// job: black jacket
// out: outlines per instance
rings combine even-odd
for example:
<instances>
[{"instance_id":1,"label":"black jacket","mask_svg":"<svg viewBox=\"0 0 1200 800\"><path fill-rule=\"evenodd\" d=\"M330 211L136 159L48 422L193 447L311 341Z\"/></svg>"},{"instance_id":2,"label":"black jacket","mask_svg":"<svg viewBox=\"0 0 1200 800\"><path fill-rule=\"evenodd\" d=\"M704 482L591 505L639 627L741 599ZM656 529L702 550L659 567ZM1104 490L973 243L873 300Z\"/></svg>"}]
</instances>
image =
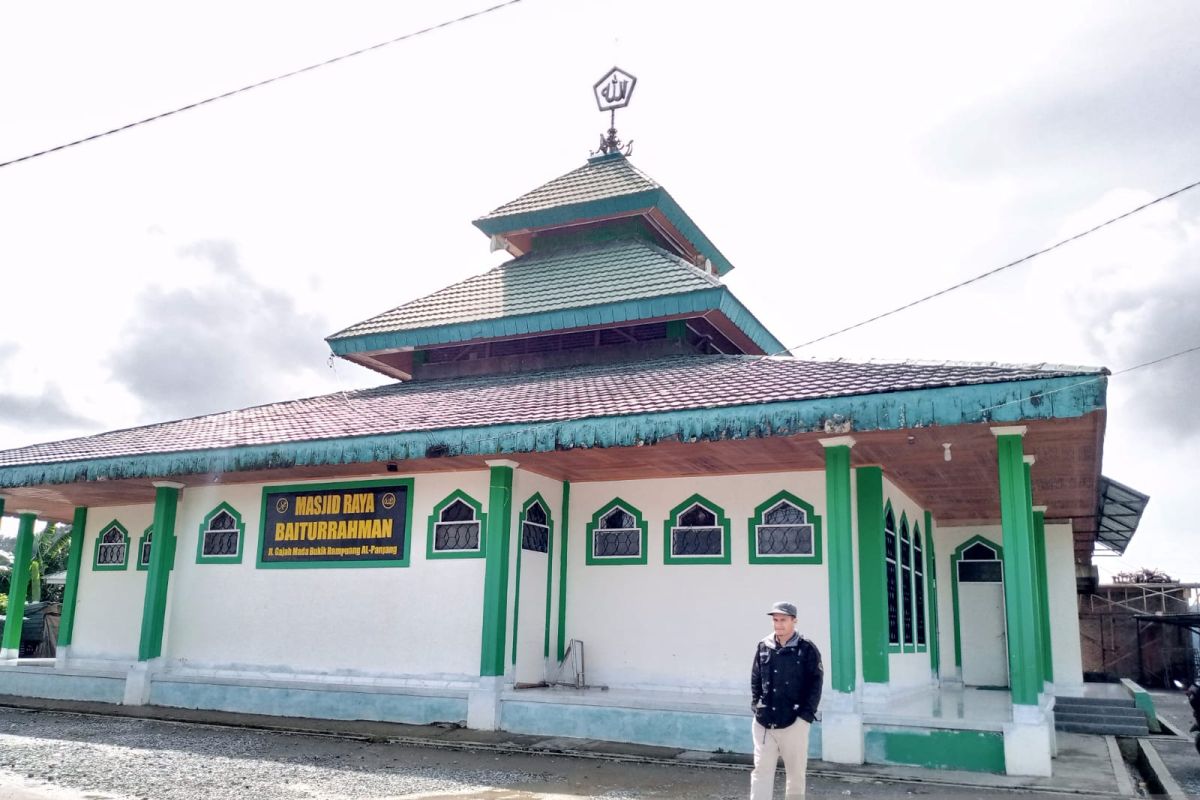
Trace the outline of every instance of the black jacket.
<instances>
[{"instance_id":1,"label":"black jacket","mask_svg":"<svg viewBox=\"0 0 1200 800\"><path fill-rule=\"evenodd\" d=\"M803 636L788 646L779 646L773 634L758 642L751 674L752 707L756 720L763 726L769 728L786 728L798 718L813 722L819 705L823 682L823 670L819 650Z\"/></svg>"}]
</instances>

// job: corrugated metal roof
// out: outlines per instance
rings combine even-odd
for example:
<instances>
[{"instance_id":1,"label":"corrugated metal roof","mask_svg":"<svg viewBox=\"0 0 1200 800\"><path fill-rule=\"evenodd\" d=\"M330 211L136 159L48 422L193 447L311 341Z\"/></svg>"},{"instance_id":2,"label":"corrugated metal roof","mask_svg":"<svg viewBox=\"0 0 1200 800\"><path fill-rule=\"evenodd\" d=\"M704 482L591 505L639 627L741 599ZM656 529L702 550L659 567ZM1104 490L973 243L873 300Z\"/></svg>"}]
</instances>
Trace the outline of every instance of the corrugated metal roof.
<instances>
[{"instance_id":1,"label":"corrugated metal roof","mask_svg":"<svg viewBox=\"0 0 1200 800\"><path fill-rule=\"evenodd\" d=\"M841 361L825 362L751 356L712 356L686 355L632 363L558 369L543 372L398 383L380 387L273 404L74 439L0 451L0 468L260 445L507 424L528 424L621 416L643 413L717 408L1083 375L1101 374L1101 370L1075 371L1041 369L1033 367L956 364L866 364Z\"/></svg>"},{"instance_id":2,"label":"corrugated metal roof","mask_svg":"<svg viewBox=\"0 0 1200 800\"><path fill-rule=\"evenodd\" d=\"M354 325L329 337L329 341L376 333L410 330L457 323L499 319L511 316L561 310L689 292L721 286L718 280L674 255L644 240L628 239L603 244L533 253L504 263L485 273L468 279Z\"/></svg>"}]
</instances>

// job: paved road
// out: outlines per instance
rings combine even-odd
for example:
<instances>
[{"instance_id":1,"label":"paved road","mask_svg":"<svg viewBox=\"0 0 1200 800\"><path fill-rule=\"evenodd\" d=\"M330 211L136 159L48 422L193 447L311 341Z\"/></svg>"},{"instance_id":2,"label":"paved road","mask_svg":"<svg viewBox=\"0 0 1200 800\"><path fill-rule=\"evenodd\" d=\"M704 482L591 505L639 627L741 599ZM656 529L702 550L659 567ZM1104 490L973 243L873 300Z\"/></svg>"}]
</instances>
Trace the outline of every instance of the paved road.
<instances>
[{"instance_id":1,"label":"paved road","mask_svg":"<svg viewBox=\"0 0 1200 800\"><path fill-rule=\"evenodd\" d=\"M1200 758L1190 737L1180 737L1173 741L1162 738L1156 738L1153 744L1174 778L1187 794L1200 796ZM1183 732L1187 732L1193 721L1191 710L1182 692L1171 692L1153 691L1152 695L1160 718L1165 717Z\"/></svg>"},{"instance_id":2,"label":"paved road","mask_svg":"<svg viewBox=\"0 0 1200 800\"><path fill-rule=\"evenodd\" d=\"M214 800L250 797L265 800L345 800L363 798L397 800L438 800L448 798L482 798L486 800L578 800L582 798L675 800L703 798L746 798L749 774L743 770L631 763L552 756L445 750L333 738L144 720L0 709L0 797L4 800ZM819 797L899 797L926 795L935 798L998 797L1011 792L907 783L886 783L870 779L838 780L823 778L810 780L810 794ZM777 782L777 796L782 796L782 779Z\"/></svg>"}]
</instances>

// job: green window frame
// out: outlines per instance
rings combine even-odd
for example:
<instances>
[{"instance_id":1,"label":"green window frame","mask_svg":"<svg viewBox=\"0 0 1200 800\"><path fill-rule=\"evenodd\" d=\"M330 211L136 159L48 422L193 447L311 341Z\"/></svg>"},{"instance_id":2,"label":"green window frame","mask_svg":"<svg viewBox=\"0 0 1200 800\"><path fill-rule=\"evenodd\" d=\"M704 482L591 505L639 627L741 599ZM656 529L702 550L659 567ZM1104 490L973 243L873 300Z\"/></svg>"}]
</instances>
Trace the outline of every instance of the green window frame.
<instances>
[{"instance_id":1,"label":"green window frame","mask_svg":"<svg viewBox=\"0 0 1200 800\"><path fill-rule=\"evenodd\" d=\"M884 525L885 591L887 606L888 649L890 653L902 652L900 581L899 534L895 516L890 499L885 504Z\"/></svg>"},{"instance_id":2,"label":"green window frame","mask_svg":"<svg viewBox=\"0 0 1200 800\"><path fill-rule=\"evenodd\" d=\"M784 490L777 493L756 507L754 514L748 521L748 544L749 564L821 564L823 559L822 540L822 521L820 516L816 514L813 506L790 492ZM784 504L790 505L804 514L805 519L803 524L811 527L812 546L810 554L780 554L776 555L759 553L760 527L784 527L764 522L768 514Z\"/></svg>"},{"instance_id":3,"label":"green window frame","mask_svg":"<svg viewBox=\"0 0 1200 800\"><path fill-rule=\"evenodd\" d=\"M426 560L446 559L485 558L487 519L481 503L462 490L456 490L434 506L428 518L426 550ZM464 505L473 512L473 520L469 521L478 525L478 549L436 549L438 525L461 524L464 520L448 521L442 520L441 515L457 503Z\"/></svg>"},{"instance_id":4,"label":"green window frame","mask_svg":"<svg viewBox=\"0 0 1200 800\"><path fill-rule=\"evenodd\" d=\"M128 531L119 521L114 519L99 530L94 548L93 571L119 571L127 569L129 556L130 542ZM116 545L122 545L119 563L113 554ZM102 547L110 547L105 553L105 562L101 562ZM112 535L119 534L119 540Z\"/></svg>"},{"instance_id":5,"label":"green window frame","mask_svg":"<svg viewBox=\"0 0 1200 800\"><path fill-rule=\"evenodd\" d=\"M148 571L152 555L153 537L153 525L146 527L138 541L136 564L136 570L141 571Z\"/></svg>"},{"instance_id":6,"label":"green window frame","mask_svg":"<svg viewBox=\"0 0 1200 800\"><path fill-rule=\"evenodd\" d=\"M731 523L720 506L697 493L692 495L671 510L664 523L663 552L663 563L668 565L689 564L731 564ZM712 531L718 529L718 540L721 544L721 554L681 555L674 555L673 546L676 535L681 534ZM712 517L712 524L695 525L683 518L695 509L702 509L701 513ZM681 524L686 521L690 524Z\"/></svg>"},{"instance_id":7,"label":"green window frame","mask_svg":"<svg viewBox=\"0 0 1200 800\"><path fill-rule=\"evenodd\" d=\"M914 522L912 531L913 571L913 612L916 652L923 653L927 651L927 623L926 616L927 610L925 568L925 551L919 522Z\"/></svg>"},{"instance_id":8,"label":"green window frame","mask_svg":"<svg viewBox=\"0 0 1200 800\"><path fill-rule=\"evenodd\" d=\"M638 508L617 496L596 511L586 526L585 563L590 566L602 566L642 565L647 564L648 524ZM639 543L637 555L604 556L596 554L597 533L603 533L607 531L616 531L635 535ZM632 526L615 528L606 526L606 522L614 521L615 518L627 523L632 518ZM624 512L626 516L618 518L613 517L616 511Z\"/></svg>"},{"instance_id":9,"label":"green window frame","mask_svg":"<svg viewBox=\"0 0 1200 800\"><path fill-rule=\"evenodd\" d=\"M915 652L914 635L915 628L913 615L914 597L913 571L912 562L913 556L911 530L907 519L907 515L904 511L901 516L899 531L900 563L900 582L899 593L901 604L901 636L903 644L903 652L908 653Z\"/></svg>"},{"instance_id":10,"label":"green window frame","mask_svg":"<svg viewBox=\"0 0 1200 800\"><path fill-rule=\"evenodd\" d=\"M206 515L199 526L196 559L196 564L241 564L243 559L245 543L245 524L240 513L226 502L221 502ZM225 534L231 531L236 532L236 553L227 555L218 555L204 554L207 534ZM233 520L233 528L213 528L214 522L221 518L221 524L225 525L222 514Z\"/></svg>"}]
</instances>

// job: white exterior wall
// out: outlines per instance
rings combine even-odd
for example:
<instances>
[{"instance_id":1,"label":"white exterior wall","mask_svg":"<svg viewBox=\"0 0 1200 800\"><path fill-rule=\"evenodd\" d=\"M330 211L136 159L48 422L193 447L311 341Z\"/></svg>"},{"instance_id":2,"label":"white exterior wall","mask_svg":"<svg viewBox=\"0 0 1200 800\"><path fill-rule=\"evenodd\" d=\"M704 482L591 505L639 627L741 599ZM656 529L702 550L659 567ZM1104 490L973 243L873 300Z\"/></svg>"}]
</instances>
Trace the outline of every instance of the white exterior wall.
<instances>
[{"instance_id":1,"label":"white exterior wall","mask_svg":"<svg viewBox=\"0 0 1200 800\"><path fill-rule=\"evenodd\" d=\"M484 558L426 559L428 518L434 506L456 489L462 489L488 509L488 475L486 471L415 475L409 567L256 569L263 484L194 486L183 490L176 521L177 553L170 579L163 654L172 669L282 675L329 675L383 677L418 683L475 682L479 676ZM90 509L72 655L77 659L136 659L146 573L134 569L134 550L125 571L97 572L90 567L96 533L115 517L130 531L131 549L152 518L153 506ZM239 511L246 527L241 564L196 564L196 556L202 519L223 501ZM387 473L347 479L410 477ZM283 481L270 486L305 482Z\"/></svg>"},{"instance_id":2,"label":"white exterior wall","mask_svg":"<svg viewBox=\"0 0 1200 800\"><path fill-rule=\"evenodd\" d=\"M1074 538L1072 524L1045 524L1047 572L1054 682L1057 687L1077 687L1083 684L1081 645L1074 554Z\"/></svg>"},{"instance_id":3,"label":"white exterior wall","mask_svg":"<svg viewBox=\"0 0 1200 800\"><path fill-rule=\"evenodd\" d=\"M71 650L72 657L84 661L111 661L129 663L137 660L147 572L136 569L138 539L152 522L153 505L90 508L88 512L79 580L76 611ZM117 571L97 571L93 570L97 534L116 519L130 534L126 569Z\"/></svg>"},{"instance_id":4,"label":"white exterior wall","mask_svg":"<svg viewBox=\"0 0 1200 800\"><path fill-rule=\"evenodd\" d=\"M571 484L568 566L567 635L585 642L588 683L616 687L749 692L749 675L755 642L771 632L766 613L775 600L795 601L799 609L798 629L822 651L829 679L829 591L826 565L749 564L748 521L757 505L784 489L810 504L823 521L823 551L828 558L824 475L823 471ZM731 523L731 563L727 565L664 565L663 523L670 511L695 492L721 506ZM586 565L586 527L595 512L617 496L638 508L648 524L646 565Z\"/></svg>"},{"instance_id":5,"label":"white exterior wall","mask_svg":"<svg viewBox=\"0 0 1200 800\"><path fill-rule=\"evenodd\" d=\"M933 629L930 623L930 607L935 600L929 590L930 586L929 575L925 574L926 592L925 613L926 644L918 651L889 654L889 683L892 687L927 686L932 680L931 658L927 647L933 635ZM883 476L883 492L885 509L890 501L896 522L898 539L902 515L907 517L910 533L918 526L921 532L923 549L927 547L928 534L925 523L924 509L890 480L885 472ZM900 621L902 639L904 635L902 611ZM940 555L940 548L935 541L935 551ZM902 570L898 564L898 579L902 574ZM915 638L916 622L914 617L913 628ZM923 565L923 572L928 572ZM906 642L905 649L910 649ZM914 599L916 589L914 584Z\"/></svg>"}]
</instances>

